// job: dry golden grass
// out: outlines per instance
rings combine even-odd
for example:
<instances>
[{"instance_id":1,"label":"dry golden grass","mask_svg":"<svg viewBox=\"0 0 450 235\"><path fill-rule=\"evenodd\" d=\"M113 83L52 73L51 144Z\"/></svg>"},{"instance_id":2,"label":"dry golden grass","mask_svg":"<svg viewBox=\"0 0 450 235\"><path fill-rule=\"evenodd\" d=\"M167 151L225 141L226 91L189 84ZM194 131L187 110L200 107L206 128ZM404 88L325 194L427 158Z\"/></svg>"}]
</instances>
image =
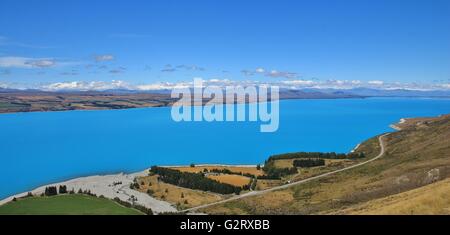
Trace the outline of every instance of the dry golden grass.
<instances>
[{"instance_id":1,"label":"dry golden grass","mask_svg":"<svg viewBox=\"0 0 450 235\"><path fill-rule=\"evenodd\" d=\"M274 162L274 166L277 168L291 168L293 167L293 163L294 159L282 159L280 160L275 160Z\"/></svg>"},{"instance_id":2,"label":"dry golden grass","mask_svg":"<svg viewBox=\"0 0 450 235\"><path fill-rule=\"evenodd\" d=\"M324 166L315 167L307 168L298 168L298 174L291 176L290 180L293 181L297 181L301 180L333 171L353 165L357 161L351 160L329 159L325 159L326 165Z\"/></svg>"},{"instance_id":3,"label":"dry golden grass","mask_svg":"<svg viewBox=\"0 0 450 235\"><path fill-rule=\"evenodd\" d=\"M256 190L263 190L278 186L279 186L283 183L282 182L281 180L266 180L258 179L257 181Z\"/></svg>"},{"instance_id":4,"label":"dry golden grass","mask_svg":"<svg viewBox=\"0 0 450 235\"><path fill-rule=\"evenodd\" d=\"M450 179L446 179L423 187L398 194L368 202L358 206L347 209L341 212L341 214L354 214L377 215L403 215L407 214L430 215L450 215Z\"/></svg>"},{"instance_id":5,"label":"dry golden grass","mask_svg":"<svg viewBox=\"0 0 450 235\"><path fill-rule=\"evenodd\" d=\"M450 117L450 115L444 115L441 117L437 117L439 118L434 117L430 117L414 118L405 118L403 123L397 123L392 126L394 126L400 129L405 129L426 126L427 123L429 122L433 122L437 120L442 120L447 118Z\"/></svg>"},{"instance_id":6,"label":"dry golden grass","mask_svg":"<svg viewBox=\"0 0 450 235\"><path fill-rule=\"evenodd\" d=\"M214 202L219 201L224 199L224 197L220 195L208 192L205 192L183 188L162 182L157 180L157 175L141 177L136 180L140 185L139 191L147 193L148 189L152 190L151 196L161 200L166 201L176 206L180 209L184 209L197 206Z\"/></svg>"},{"instance_id":7,"label":"dry golden grass","mask_svg":"<svg viewBox=\"0 0 450 235\"><path fill-rule=\"evenodd\" d=\"M222 183L230 184L236 186L241 187L249 184L251 179L247 177L239 175L219 174L221 175L208 175L207 177L214 180L218 181Z\"/></svg>"},{"instance_id":8,"label":"dry golden grass","mask_svg":"<svg viewBox=\"0 0 450 235\"><path fill-rule=\"evenodd\" d=\"M450 179L450 118L450 116L427 120L419 125L412 125L401 131L393 133L385 138L386 150L384 157L365 165L303 184L278 191L254 197L250 197L207 208L206 212L214 214L216 211L234 213L237 209L244 210L244 214L339 214L349 208L354 208L359 205L368 205L368 209L359 211L363 214L447 214L450 206L448 199L448 186L431 187L423 193L420 188L440 180ZM364 161L378 155L380 149L378 141L376 137L362 143L357 152L364 152L368 158L357 161ZM381 201L387 198L393 202L391 207L388 201ZM284 203L273 203L274 198ZM370 205L374 205L374 211L369 210ZM309 169L309 171L318 170L321 168ZM387 209L380 209L385 205Z\"/></svg>"},{"instance_id":9,"label":"dry golden grass","mask_svg":"<svg viewBox=\"0 0 450 235\"><path fill-rule=\"evenodd\" d=\"M206 208L201 210L203 212L209 214L237 214L241 215L258 214L267 214L265 213L268 209L272 213L276 213L277 208L282 208L293 200L293 196L289 192L283 191L276 191L271 193L264 196L264 203L262 203L258 200L241 200ZM261 196L254 197L257 199L261 198Z\"/></svg>"},{"instance_id":10,"label":"dry golden grass","mask_svg":"<svg viewBox=\"0 0 450 235\"><path fill-rule=\"evenodd\" d=\"M224 170L222 169L227 169L233 172L241 172L244 174L246 173L258 176L263 175L265 173L261 170L257 170L256 167L250 167L230 166L199 166L191 167L187 166L185 167L169 167L172 169L178 170L184 172L189 172L194 173L203 172L205 168L209 171L215 169Z\"/></svg>"}]
</instances>

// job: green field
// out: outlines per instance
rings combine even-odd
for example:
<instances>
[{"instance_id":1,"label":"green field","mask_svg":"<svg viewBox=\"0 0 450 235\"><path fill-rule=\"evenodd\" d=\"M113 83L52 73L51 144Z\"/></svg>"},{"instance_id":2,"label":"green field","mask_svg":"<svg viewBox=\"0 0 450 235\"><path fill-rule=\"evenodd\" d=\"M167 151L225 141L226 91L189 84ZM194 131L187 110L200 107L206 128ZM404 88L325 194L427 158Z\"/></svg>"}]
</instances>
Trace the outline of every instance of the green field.
<instances>
[{"instance_id":1,"label":"green field","mask_svg":"<svg viewBox=\"0 0 450 235\"><path fill-rule=\"evenodd\" d=\"M74 194L75 195L62 195L50 197L33 197L20 199L15 202L10 202L0 207L0 215L142 215L141 212L131 208L124 207L110 200L91 196Z\"/></svg>"}]
</instances>

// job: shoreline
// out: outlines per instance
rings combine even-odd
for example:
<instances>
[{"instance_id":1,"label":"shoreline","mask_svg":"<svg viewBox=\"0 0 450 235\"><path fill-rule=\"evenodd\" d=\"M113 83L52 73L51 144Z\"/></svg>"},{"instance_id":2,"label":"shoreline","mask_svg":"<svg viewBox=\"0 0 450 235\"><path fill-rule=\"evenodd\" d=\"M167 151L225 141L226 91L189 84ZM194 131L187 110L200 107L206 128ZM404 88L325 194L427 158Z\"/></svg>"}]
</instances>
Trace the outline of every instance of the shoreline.
<instances>
[{"instance_id":1,"label":"shoreline","mask_svg":"<svg viewBox=\"0 0 450 235\"><path fill-rule=\"evenodd\" d=\"M402 118L398 121L400 122L395 123L390 125L389 127L397 131L401 131L403 129L398 125L401 125L405 123L406 123L406 122L408 118Z\"/></svg>"},{"instance_id":2,"label":"shoreline","mask_svg":"<svg viewBox=\"0 0 450 235\"><path fill-rule=\"evenodd\" d=\"M0 110L0 115L14 114L37 113L61 112L80 111L96 111L119 110L132 110L136 109L159 108L168 108L172 107L172 104L157 104L153 106L152 105L146 106L135 107L113 108L108 108L100 107L102 108L80 109L72 109L50 110L34 110L24 111L2 112ZM322 100L353 99L375 99L382 98L380 99L388 98L392 98L423 99L450 99L450 97L446 96L427 97L415 96L356 96L354 97L334 97L312 98L308 97L294 98L289 97L287 98L279 98L279 101L290 100ZM237 104L235 103L221 103L222 105L231 104ZM248 104L248 101L243 103ZM244 104L242 103L236 103L239 104ZM192 106L197 106L196 104Z\"/></svg>"},{"instance_id":3,"label":"shoreline","mask_svg":"<svg viewBox=\"0 0 450 235\"><path fill-rule=\"evenodd\" d=\"M177 210L174 206L167 202L156 199L145 193L130 189L130 185L134 182L135 177L147 175L148 169L144 169L146 170L128 174L122 173L106 175L96 175L84 177L80 177L61 182L44 185L29 191L16 194L0 200L0 206L10 202L15 198L25 197L30 191L35 197L45 192L45 187L65 185L69 191L73 189L76 193L79 190L88 190L93 194L100 196L102 195L106 198L111 199L118 198L123 201L128 201L132 195L136 199L136 203L151 209L156 213L167 212L176 212Z\"/></svg>"},{"instance_id":4,"label":"shoreline","mask_svg":"<svg viewBox=\"0 0 450 235\"><path fill-rule=\"evenodd\" d=\"M0 115L11 114L39 113L59 112L82 111L96 111L119 110L133 110L137 109L158 108L171 108L174 104L159 104L152 106L129 107L119 108L107 108L103 107L86 109L72 109L50 110L36 110L22 111L4 112L0 112ZM347 99L358 99L375 98L379 97L366 97L362 96L360 97L356 96L354 97L333 97L327 98L329 97L319 98L279 98L278 101L289 100L326 100ZM246 102L242 102L226 103L213 103L216 105L240 104L259 103L258 101ZM195 103L188 106L205 106L204 104L200 105L195 105ZM265 102L271 102L270 100ZM449 99L450 97L445 97Z\"/></svg>"},{"instance_id":5,"label":"shoreline","mask_svg":"<svg viewBox=\"0 0 450 235\"><path fill-rule=\"evenodd\" d=\"M363 143L358 143L350 152L350 153L354 153L361 145Z\"/></svg>"},{"instance_id":6,"label":"shoreline","mask_svg":"<svg viewBox=\"0 0 450 235\"><path fill-rule=\"evenodd\" d=\"M174 206L167 202L156 199L144 193L135 190L131 190L129 187L133 182L134 178L140 176L148 175L149 167L141 171L130 173L120 172L122 173L99 175L101 174L77 177L64 181L43 185L28 191L15 194L0 200L0 206L10 202L15 198L22 198L27 196L30 191L34 196L38 196L45 192L46 187L63 185L67 186L67 190L74 190L76 193L79 189L84 190L89 190L98 196L104 195L104 197L112 200L117 197L126 202L132 195L137 199L136 203L151 209L156 213L167 212L176 212L178 211ZM195 167L255 167L258 165L246 164L237 165L226 164L195 164ZM173 168L190 167L190 165L168 165L159 167ZM118 182L122 184L115 185L113 184Z\"/></svg>"}]
</instances>

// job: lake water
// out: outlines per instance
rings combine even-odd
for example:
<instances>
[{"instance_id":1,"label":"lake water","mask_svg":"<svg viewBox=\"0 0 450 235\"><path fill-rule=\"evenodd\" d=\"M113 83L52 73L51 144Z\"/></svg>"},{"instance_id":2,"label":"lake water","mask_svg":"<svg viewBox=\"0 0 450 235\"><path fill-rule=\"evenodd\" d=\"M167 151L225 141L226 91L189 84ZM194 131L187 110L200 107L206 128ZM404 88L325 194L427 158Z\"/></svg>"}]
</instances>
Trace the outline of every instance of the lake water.
<instances>
[{"instance_id":1,"label":"lake water","mask_svg":"<svg viewBox=\"0 0 450 235\"><path fill-rule=\"evenodd\" d=\"M4 114L0 115L0 198L29 190L41 185L87 175L139 171L154 165L181 165L193 163L252 164L262 163L268 156L273 154L300 151L325 151L348 152L361 142L380 133L392 131L388 126L404 117L433 116L450 113L450 99L371 98L367 99L301 100L285 100L280 102L280 127L276 133L259 133L260 123L240 122L185 122L177 123L171 120L170 108L153 108L122 110L91 111L47 112Z\"/></svg>"}]
</instances>

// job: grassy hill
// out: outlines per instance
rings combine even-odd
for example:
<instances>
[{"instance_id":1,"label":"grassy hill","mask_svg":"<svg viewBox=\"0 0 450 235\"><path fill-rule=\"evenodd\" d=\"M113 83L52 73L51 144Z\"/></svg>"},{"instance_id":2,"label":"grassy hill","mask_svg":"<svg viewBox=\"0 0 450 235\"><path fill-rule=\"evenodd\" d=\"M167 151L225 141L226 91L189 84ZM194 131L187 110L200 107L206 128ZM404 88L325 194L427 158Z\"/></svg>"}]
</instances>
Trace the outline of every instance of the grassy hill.
<instances>
[{"instance_id":1,"label":"grassy hill","mask_svg":"<svg viewBox=\"0 0 450 235\"><path fill-rule=\"evenodd\" d=\"M340 214L384 215L411 214L429 215L444 214L450 214L450 178L445 179L432 184L408 191L394 195L370 201L354 207L349 208L340 212Z\"/></svg>"},{"instance_id":2,"label":"grassy hill","mask_svg":"<svg viewBox=\"0 0 450 235\"><path fill-rule=\"evenodd\" d=\"M203 212L214 214L325 214L344 213L347 209L373 201L419 188L445 179L450 176L450 115L431 119L408 119L408 123L403 130L391 134L386 137L386 154L380 159L360 167L343 172L304 184L254 197L250 197L206 208ZM364 151L368 157L372 157L379 152L375 140L371 139L363 144L357 151ZM416 207L415 213L427 213L428 210L422 207ZM411 206L421 200L412 200L405 203ZM399 211L391 213L408 214L412 211ZM438 213L450 213L443 211L434 211Z\"/></svg>"},{"instance_id":3,"label":"grassy hill","mask_svg":"<svg viewBox=\"0 0 450 235\"><path fill-rule=\"evenodd\" d=\"M0 206L0 215L142 215L142 213L134 209L124 207L110 200L86 195L75 194L73 195L63 195L48 197L31 197L18 200L14 202L10 202L4 205Z\"/></svg>"}]
</instances>

